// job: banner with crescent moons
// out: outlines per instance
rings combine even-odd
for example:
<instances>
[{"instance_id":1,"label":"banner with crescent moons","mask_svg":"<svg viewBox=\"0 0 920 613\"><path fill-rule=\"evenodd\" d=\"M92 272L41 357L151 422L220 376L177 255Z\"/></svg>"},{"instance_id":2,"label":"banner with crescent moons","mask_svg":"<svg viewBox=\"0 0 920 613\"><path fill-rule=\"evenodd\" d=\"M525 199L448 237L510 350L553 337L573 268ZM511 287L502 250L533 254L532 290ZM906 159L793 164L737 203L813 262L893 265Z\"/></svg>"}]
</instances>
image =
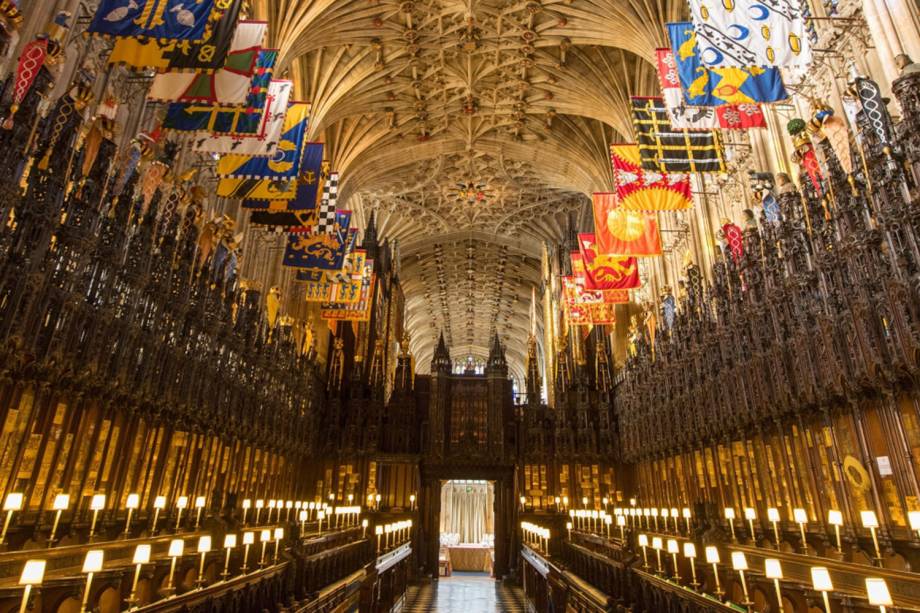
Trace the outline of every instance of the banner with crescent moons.
<instances>
[{"instance_id":1,"label":"banner with crescent moons","mask_svg":"<svg viewBox=\"0 0 920 613\"><path fill-rule=\"evenodd\" d=\"M309 115L310 104L302 102L296 102L288 107L284 122L284 128L274 154L269 157L242 155L233 153L222 156L218 162L217 171L219 175L241 178L295 178L299 173Z\"/></svg>"},{"instance_id":2,"label":"banner with crescent moons","mask_svg":"<svg viewBox=\"0 0 920 613\"><path fill-rule=\"evenodd\" d=\"M737 67L806 66L812 61L809 37L806 27L806 12L801 0L689 0L690 9L701 61L706 66L715 68L724 67Z\"/></svg>"}]
</instances>

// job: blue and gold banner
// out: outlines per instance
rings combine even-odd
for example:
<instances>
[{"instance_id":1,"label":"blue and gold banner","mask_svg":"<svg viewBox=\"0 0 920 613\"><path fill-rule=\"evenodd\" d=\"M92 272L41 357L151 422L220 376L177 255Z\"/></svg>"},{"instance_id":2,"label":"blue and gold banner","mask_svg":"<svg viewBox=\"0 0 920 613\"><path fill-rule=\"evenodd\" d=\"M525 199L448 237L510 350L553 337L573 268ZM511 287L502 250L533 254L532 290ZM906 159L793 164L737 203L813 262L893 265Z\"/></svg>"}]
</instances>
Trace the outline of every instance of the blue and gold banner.
<instances>
[{"instance_id":1,"label":"blue and gold banner","mask_svg":"<svg viewBox=\"0 0 920 613\"><path fill-rule=\"evenodd\" d=\"M252 200L266 200L271 201L290 200L295 199L298 181L294 180L274 179L247 179L221 178L218 184L217 195L223 197L236 198Z\"/></svg>"},{"instance_id":2,"label":"blue and gold banner","mask_svg":"<svg viewBox=\"0 0 920 613\"><path fill-rule=\"evenodd\" d=\"M304 140L309 119L309 103L297 102L288 107L285 117L283 130L273 156L268 157L234 154L228 154L221 157L216 170L219 175L240 178L295 178L300 171L304 145Z\"/></svg>"},{"instance_id":3,"label":"blue and gold banner","mask_svg":"<svg viewBox=\"0 0 920 613\"><path fill-rule=\"evenodd\" d=\"M118 37L145 37L145 38L200 41L205 37L206 27L215 8L215 0L101 0L98 8L88 28L89 33L105 36Z\"/></svg>"},{"instance_id":4,"label":"blue and gold banner","mask_svg":"<svg viewBox=\"0 0 920 613\"><path fill-rule=\"evenodd\" d=\"M362 277L360 296L357 301L349 303L324 303L321 308L321 318L333 321L341 320L348 321L369 321L373 303L373 293L375 281L374 266L373 260L366 260Z\"/></svg>"},{"instance_id":5,"label":"blue and gold banner","mask_svg":"<svg viewBox=\"0 0 920 613\"><path fill-rule=\"evenodd\" d=\"M366 258L366 250L356 250L346 256L342 274L306 269L297 271L297 280L305 282L305 299L309 302L345 303L352 303L357 301L360 295Z\"/></svg>"},{"instance_id":6,"label":"blue and gold banner","mask_svg":"<svg viewBox=\"0 0 920 613\"><path fill-rule=\"evenodd\" d=\"M290 267L312 269L326 271L334 271L339 270L343 267L346 256L353 247L357 230L346 230L350 223L351 211L345 211L337 216L336 231L332 233L317 233L297 232L288 234L288 241L283 258L283 265Z\"/></svg>"},{"instance_id":7,"label":"blue and gold banner","mask_svg":"<svg viewBox=\"0 0 920 613\"><path fill-rule=\"evenodd\" d=\"M696 39L696 34L692 22L667 23L671 45L677 65L677 71L686 103L693 106L718 106L729 104L773 103L786 100L789 96L784 86L779 70L774 67L763 68L754 66L745 68L734 67L708 68L704 65L700 57Z\"/></svg>"}]
</instances>

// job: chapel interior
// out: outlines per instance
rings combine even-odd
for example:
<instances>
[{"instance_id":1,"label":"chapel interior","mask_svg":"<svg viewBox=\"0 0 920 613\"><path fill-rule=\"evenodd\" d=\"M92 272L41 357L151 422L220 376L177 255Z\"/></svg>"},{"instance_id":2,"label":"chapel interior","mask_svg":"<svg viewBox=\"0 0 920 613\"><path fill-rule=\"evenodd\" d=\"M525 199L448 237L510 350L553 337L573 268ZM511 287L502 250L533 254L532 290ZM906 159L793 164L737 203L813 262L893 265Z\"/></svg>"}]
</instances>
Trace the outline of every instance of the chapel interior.
<instances>
[{"instance_id":1,"label":"chapel interior","mask_svg":"<svg viewBox=\"0 0 920 613\"><path fill-rule=\"evenodd\" d=\"M920 611L920 3L909 0L0 0L0 613L455 613L856 613Z\"/></svg>"}]
</instances>

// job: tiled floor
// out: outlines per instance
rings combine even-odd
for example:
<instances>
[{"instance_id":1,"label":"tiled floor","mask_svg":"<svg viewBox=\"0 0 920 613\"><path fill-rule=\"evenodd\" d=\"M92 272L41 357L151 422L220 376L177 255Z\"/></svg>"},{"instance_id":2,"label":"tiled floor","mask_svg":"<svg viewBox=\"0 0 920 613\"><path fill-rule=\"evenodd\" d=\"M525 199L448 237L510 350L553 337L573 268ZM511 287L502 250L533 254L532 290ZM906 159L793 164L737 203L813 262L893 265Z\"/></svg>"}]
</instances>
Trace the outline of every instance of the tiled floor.
<instances>
[{"instance_id":1,"label":"tiled floor","mask_svg":"<svg viewBox=\"0 0 920 613\"><path fill-rule=\"evenodd\" d=\"M494 612L509 613L522 613L526 611L523 594L519 588L499 582L484 574L456 573L451 577L442 577L438 581L410 587L406 599L406 606L402 609L402 613L490 613Z\"/></svg>"}]
</instances>

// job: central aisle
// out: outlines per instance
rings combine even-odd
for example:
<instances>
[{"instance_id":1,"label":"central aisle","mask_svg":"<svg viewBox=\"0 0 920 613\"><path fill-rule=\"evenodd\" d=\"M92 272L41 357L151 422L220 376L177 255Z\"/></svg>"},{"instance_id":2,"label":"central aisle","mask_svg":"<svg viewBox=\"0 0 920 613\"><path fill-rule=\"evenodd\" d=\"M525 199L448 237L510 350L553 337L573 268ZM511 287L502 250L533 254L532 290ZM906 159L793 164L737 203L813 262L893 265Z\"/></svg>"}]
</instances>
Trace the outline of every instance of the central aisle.
<instances>
[{"instance_id":1,"label":"central aisle","mask_svg":"<svg viewBox=\"0 0 920 613\"><path fill-rule=\"evenodd\" d=\"M473 573L455 573L450 577L443 577L438 581L410 587L406 597L406 606L402 609L403 613L488 613L492 612L511 613L522 613L526 610L523 593L518 587L504 585L485 574Z\"/></svg>"}]
</instances>

